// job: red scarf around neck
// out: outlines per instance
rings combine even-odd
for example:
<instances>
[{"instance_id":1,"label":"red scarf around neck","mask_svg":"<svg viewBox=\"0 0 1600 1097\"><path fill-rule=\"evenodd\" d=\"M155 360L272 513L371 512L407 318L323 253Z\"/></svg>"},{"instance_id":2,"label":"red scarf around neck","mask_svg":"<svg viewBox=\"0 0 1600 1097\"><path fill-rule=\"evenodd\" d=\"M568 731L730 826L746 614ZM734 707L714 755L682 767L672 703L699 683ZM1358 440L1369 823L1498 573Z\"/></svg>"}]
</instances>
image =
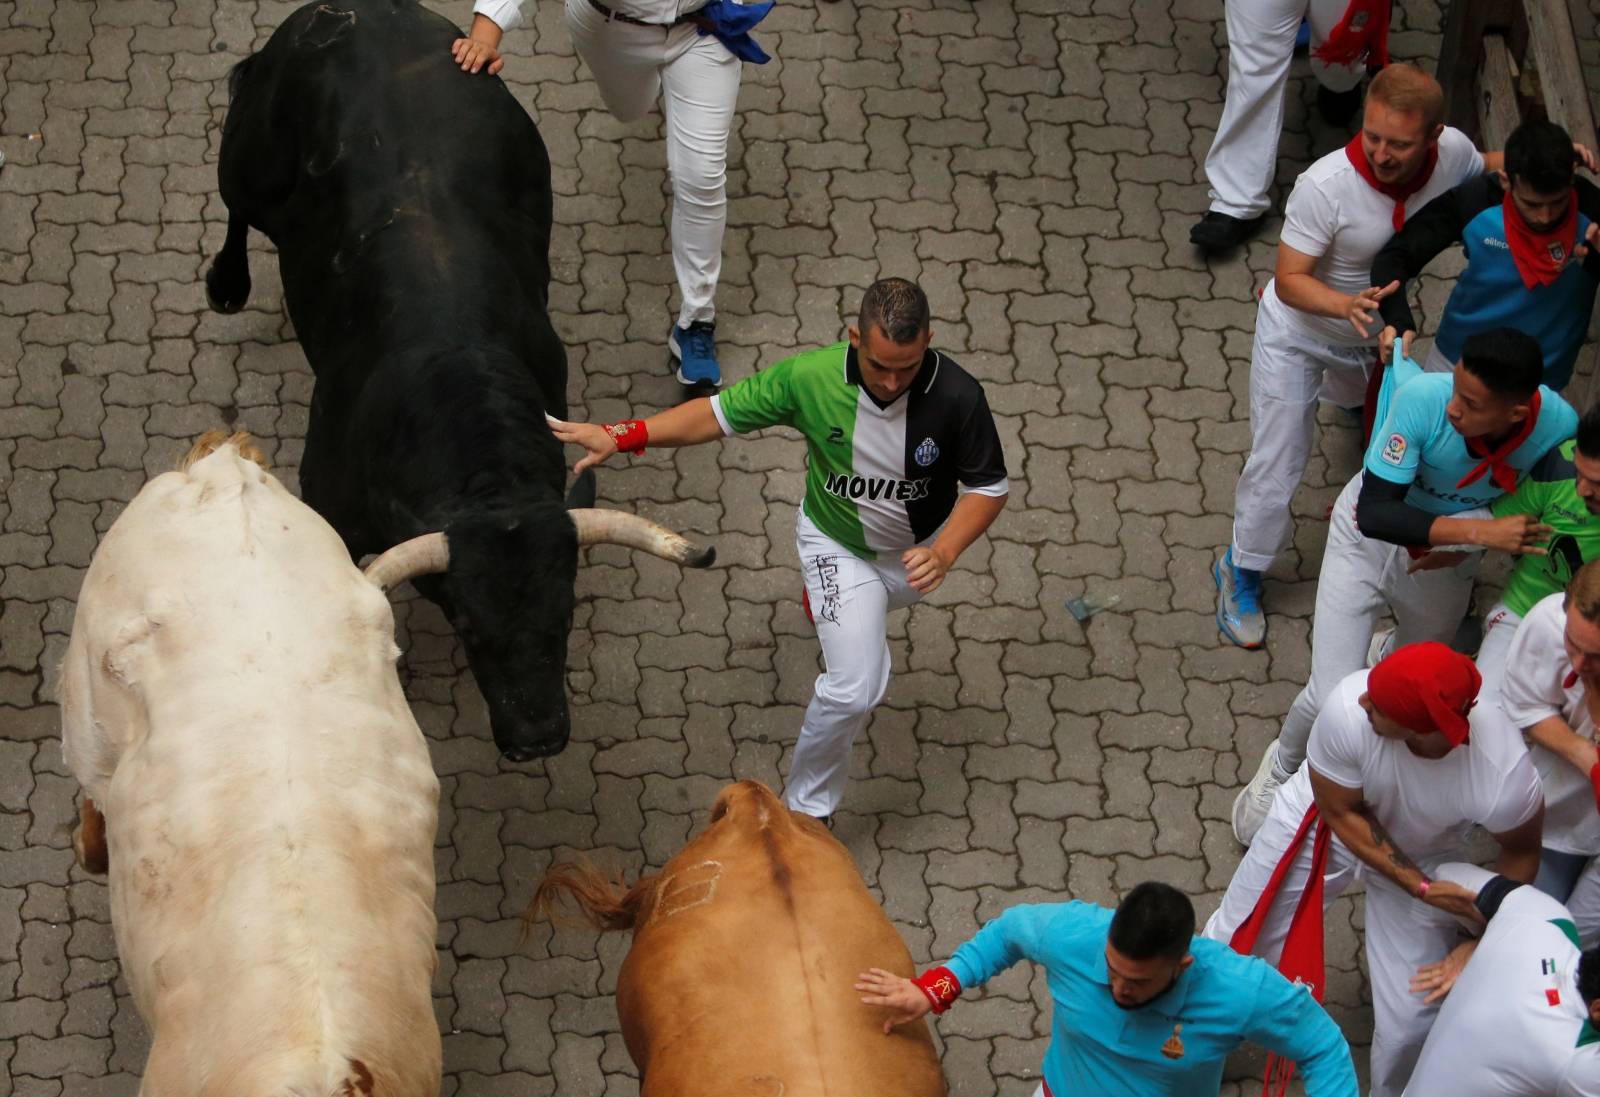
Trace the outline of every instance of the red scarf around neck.
<instances>
[{"instance_id":1,"label":"red scarf around neck","mask_svg":"<svg viewBox=\"0 0 1600 1097\"><path fill-rule=\"evenodd\" d=\"M1517 430L1503 442L1491 451L1485 441L1480 438L1466 439L1467 447L1472 455L1482 457L1482 461L1457 483L1457 488L1464 488L1477 481L1487 472L1491 472L1494 483L1507 493L1514 491L1517 485L1517 471L1507 463L1509 458L1533 432L1538 419L1541 401L1540 394L1536 389L1529 404L1529 413Z\"/></svg>"},{"instance_id":2,"label":"red scarf around neck","mask_svg":"<svg viewBox=\"0 0 1600 1097\"><path fill-rule=\"evenodd\" d=\"M1396 202L1392 217L1393 228L1398 233L1404 226L1406 200L1426 186L1438 162L1438 147L1436 142L1429 146L1426 159L1420 171L1409 181L1399 184L1388 184L1379 180L1367 158L1362 145L1362 135L1359 131L1345 147L1347 157L1367 184Z\"/></svg>"},{"instance_id":3,"label":"red scarf around neck","mask_svg":"<svg viewBox=\"0 0 1600 1097\"><path fill-rule=\"evenodd\" d=\"M1314 55L1317 59L1331 65L1353 66L1365 54L1368 68L1377 69L1389 64L1387 45L1391 8L1390 0L1351 0L1344 15L1325 41L1316 48Z\"/></svg>"},{"instance_id":4,"label":"red scarf around neck","mask_svg":"<svg viewBox=\"0 0 1600 1097\"><path fill-rule=\"evenodd\" d=\"M1529 291L1555 282L1573 255L1577 241L1578 203L1576 188L1572 189L1565 217L1551 231L1539 232L1530 227L1516 207L1509 188L1503 200L1503 219L1507 243L1518 272Z\"/></svg>"}]
</instances>

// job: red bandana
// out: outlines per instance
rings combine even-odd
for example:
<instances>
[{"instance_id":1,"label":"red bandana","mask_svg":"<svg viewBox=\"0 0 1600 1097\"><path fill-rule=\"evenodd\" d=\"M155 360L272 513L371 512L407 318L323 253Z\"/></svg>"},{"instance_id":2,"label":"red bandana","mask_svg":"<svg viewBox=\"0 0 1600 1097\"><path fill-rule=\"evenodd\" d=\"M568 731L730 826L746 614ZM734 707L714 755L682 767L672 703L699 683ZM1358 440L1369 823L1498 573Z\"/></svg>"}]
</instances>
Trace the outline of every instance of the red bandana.
<instances>
[{"instance_id":1,"label":"red bandana","mask_svg":"<svg viewBox=\"0 0 1600 1097\"><path fill-rule=\"evenodd\" d=\"M1555 282L1573 255L1577 241L1578 207L1577 191L1574 187L1570 196L1566 215L1558 225L1544 233L1530 228L1516 207L1509 189L1503 199L1503 218L1507 242L1518 272L1528 290Z\"/></svg>"},{"instance_id":2,"label":"red bandana","mask_svg":"<svg viewBox=\"0 0 1600 1097\"><path fill-rule=\"evenodd\" d=\"M1484 459L1456 484L1458 488L1467 487L1482 477L1486 471L1492 470L1492 481L1504 491L1509 493L1515 490L1517 485L1517 471L1507 463L1509 458L1533 432L1538 419L1541 402L1540 392L1536 389L1529 403L1529 413L1517 430L1491 452L1481 438L1466 439L1466 444L1470 454Z\"/></svg>"},{"instance_id":3,"label":"red bandana","mask_svg":"<svg viewBox=\"0 0 1600 1097\"><path fill-rule=\"evenodd\" d=\"M1330 65L1352 66L1365 54L1369 68L1376 69L1387 65L1389 60L1387 48L1391 5L1389 0L1351 0L1344 16L1328 37L1315 51L1314 57Z\"/></svg>"},{"instance_id":4,"label":"red bandana","mask_svg":"<svg viewBox=\"0 0 1600 1097\"><path fill-rule=\"evenodd\" d=\"M1411 180L1401 184L1386 184L1378 179L1367 158L1362 145L1362 135L1359 131L1345 147L1347 157L1365 181L1375 190L1394 200L1395 205L1392 217L1393 228L1397 232L1403 228L1405 220L1405 205L1408 198L1426 186L1437 164L1438 150L1436 142L1429 146L1426 160L1422 168Z\"/></svg>"},{"instance_id":5,"label":"red bandana","mask_svg":"<svg viewBox=\"0 0 1600 1097\"><path fill-rule=\"evenodd\" d=\"M1407 644L1379 662L1368 674L1367 689L1372 705L1390 719L1417 733L1440 732L1454 747L1466 742L1470 728L1468 715L1481 685L1481 678L1472 660L1435 641Z\"/></svg>"}]
</instances>

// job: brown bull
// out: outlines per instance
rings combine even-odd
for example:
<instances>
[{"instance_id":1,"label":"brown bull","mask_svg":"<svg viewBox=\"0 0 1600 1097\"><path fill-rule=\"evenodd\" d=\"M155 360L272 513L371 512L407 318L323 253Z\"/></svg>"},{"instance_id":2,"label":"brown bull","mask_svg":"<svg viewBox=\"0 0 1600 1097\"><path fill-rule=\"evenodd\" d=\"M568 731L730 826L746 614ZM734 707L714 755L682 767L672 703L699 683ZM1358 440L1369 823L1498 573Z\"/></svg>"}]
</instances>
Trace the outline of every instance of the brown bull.
<instances>
[{"instance_id":1,"label":"brown bull","mask_svg":"<svg viewBox=\"0 0 1600 1097\"><path fill-rule=\"evenodd\" d=\"M546 916L562 897L569 898L588 923L605 930L633 929L634 942L620 972L617 1003L625 1043L641 1075L642 1097L944 1097L947 1091L931 1038L924 1023L882 1034L886 1011L864 1005L852 987L857 973L875 965L914 975L910 953L866 887L846 849L816 820L788 811L766 785L747 780L722 790L708 827L660 872L624 889L585 864L555 865L540 886L527 917Z\"/></svg>"}]
</instances>

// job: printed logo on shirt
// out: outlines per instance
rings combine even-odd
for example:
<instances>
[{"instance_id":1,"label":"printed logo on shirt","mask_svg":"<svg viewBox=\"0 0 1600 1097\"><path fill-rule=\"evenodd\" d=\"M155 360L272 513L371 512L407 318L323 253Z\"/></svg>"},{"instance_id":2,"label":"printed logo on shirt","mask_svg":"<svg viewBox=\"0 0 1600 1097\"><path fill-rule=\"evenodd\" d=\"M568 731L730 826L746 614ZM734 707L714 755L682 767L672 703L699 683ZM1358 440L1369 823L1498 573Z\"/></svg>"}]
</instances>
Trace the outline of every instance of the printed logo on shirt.
<instances>
[{"instance_id":1,"label":"printed logo on shirt","mask_svg":"<svg viewBox=\"0 0 1600 1097\"><path fill-rule=\"evenodd\" d=\"M1390 434L1381 452L1381 458L1386 462L1397 466L1401 464L1407 450L1407 442L1404 436L1397 432Z\"/></svg>"},{"instance_id":2,"label":"printed logo on shirt","mask_svg":"<svg viewBox=\"0 0 1600 1097\"><path fill-rule=\"evenodd\" d=\"M919 444L914 452L914 458L917 464L922 467L927 467L937 460L940 451L937 445L931 437L925 437L923 441Z\"/></svg>"},{"instance_id":3,"label":"printed logo on shirt","mask_svg":"<svg viewBox=\"0 0 1600 1097\"><path fill-rule=\"evenodd\" d=\"M1484 241L1485 245L1505 250L1510 250L1508 245L1504 240L1491 236L1485 236Z\"/></svg>"},{"instance_id":4,"label":"printed logo on shirt","mask_svg":"<svg viewBox=\"0 0 1600 1097\"><path fill-rule=\"evenodd\" d=\"M1548 975L1557 973L1557 961L1553 958L1541 959L1541 974Z\"/></svg>"},{"instance_id":5,"label":"printed logo on shirt","mask_svg":"<svg viewBox=\"0 0 1600 1097\"><path fill-rule=\"evenodd\" d=\"M931 489L932 479L927 477L915 480L899 480L887 478L854 476L833 473L828 476L824 486L825 491L836 496L854 500L907 502L920 500L928 497Z\"/></svg>"},{"instance_id":6,"label":"printed logo on shirt","mask_svg":"<svg viewBox=\"0 0 1600 1097\"><path fill-rule=\"evenodd\" d=\"M1559 989L1555 988L1549 988L1544 992L1549 1006L1554 1007L1559 1006L1561 1001Z\"/></svg>"},{"instance_id":7,"label":"printed logo on shirt","mask_svg":"<svg viewBox=\"0 0 1600 1097\"><path fill-rule=\"evenodd\" d=\"M834 426L829 428L829 432L826 439L828 443L841 443L844 439L844 432L842 427Z\"/></svg>"},{"instance_id":8,"label":"printed logo on shirt","mask_svg":"<svg viewBox=\"0 0 1600 1097\"><path fill-rule=\"evenodd\" d=\"M1563 243L1559 241L1552 241L1547 244L1547 249L1551 259L1554 263L1559 264L1563 263L1566 259L1566 255Z\"/></svg>"}]
</instances>

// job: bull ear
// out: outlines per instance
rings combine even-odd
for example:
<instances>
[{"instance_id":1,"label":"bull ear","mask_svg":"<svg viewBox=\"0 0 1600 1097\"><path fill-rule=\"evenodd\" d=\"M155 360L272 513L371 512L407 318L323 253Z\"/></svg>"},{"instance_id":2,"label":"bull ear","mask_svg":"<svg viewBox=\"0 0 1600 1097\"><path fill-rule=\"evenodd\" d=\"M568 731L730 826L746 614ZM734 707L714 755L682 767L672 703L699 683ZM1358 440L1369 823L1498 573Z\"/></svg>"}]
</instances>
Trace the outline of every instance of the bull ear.
<instances>
[{"instance_id":1,"label":"bull ear","mask_svg":"<svg viewBox=\"0 0 1600 1097\"><path fill-rule=\"evenodd\" d=\"M594 470L590 468L583 471L574 481L566 496L565 505L568 510L594 508L597 498L597 486Z\"/></svg>"}]
</instances>

